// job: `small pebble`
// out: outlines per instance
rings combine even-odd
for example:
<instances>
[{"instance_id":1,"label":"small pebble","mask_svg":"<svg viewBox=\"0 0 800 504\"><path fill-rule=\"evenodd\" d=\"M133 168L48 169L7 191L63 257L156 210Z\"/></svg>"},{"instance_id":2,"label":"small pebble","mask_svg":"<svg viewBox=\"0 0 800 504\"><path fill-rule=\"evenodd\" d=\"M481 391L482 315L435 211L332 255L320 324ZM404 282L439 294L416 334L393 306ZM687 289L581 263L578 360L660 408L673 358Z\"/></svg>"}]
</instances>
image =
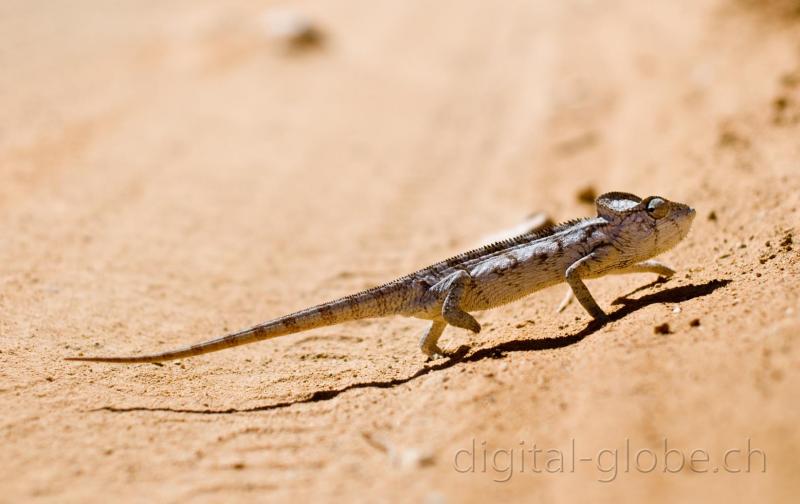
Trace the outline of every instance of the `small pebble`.
<instances>
[{"instance_id":1,"label":"small pebble","mask_svg":"<svg viewBox=\"0 0 800 504\"><path fill-rule=\"evenodd\" d=\"M670 327L668 323L663 323L654 327L654 333L657 334L662 334L666 335L671 333L671 331Z\"/></svg>"},{"instance_id":2,"label":"small pebble","mask_svg":"<svg viewBox=\"0 0 800 504\"><path fill-rule=\"evenodd\" d=\"M389 458L394 464L402 469L413 469L432 465L434 462L434 456L428 451L415 448L406 448L404 449L389 449Z\"/></svg>"},{"instance_id":3,"label":"small pebble","mask_svg":"<svg viewBox=\"0 0 800 504\"><path fill-rule=\"evenodd\" d=\"M263 12L261 19L264 31L269 37L283 43L288 47L297 49L308 48L321 45L323 37L321 30L305 15L292 9L280 8L269 8Z\"/></svg>"},{"instance_id":4,"label":"small pebble","mask_svg":"<svg viewBox=\"0 0 800 504\"><path fill-rule=\"evenodd\" d=\"M787 232L783 238L780 244L780 246L784 248L784 249L791 250L791 247L793 243L793 236L791 232Z\"/></svg>"},{"instance_id":5,"label":"small pebble","mask_svg":"<svg viewBox=\"0 0 800 504\"><path fill-rule=\"evenodd\" d=\"M690 327L699 327L700 325L700 321L697 317L689 322Z\"/></svg>"}]
</instances>

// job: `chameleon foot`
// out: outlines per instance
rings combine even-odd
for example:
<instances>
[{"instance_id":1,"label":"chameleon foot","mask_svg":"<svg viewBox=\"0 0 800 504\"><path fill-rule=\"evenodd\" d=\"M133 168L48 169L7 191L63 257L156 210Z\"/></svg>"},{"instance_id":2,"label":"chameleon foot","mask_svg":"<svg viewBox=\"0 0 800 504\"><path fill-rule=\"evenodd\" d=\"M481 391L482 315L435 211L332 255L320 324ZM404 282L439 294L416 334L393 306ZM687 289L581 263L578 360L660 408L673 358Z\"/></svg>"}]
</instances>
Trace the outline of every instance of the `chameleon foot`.
<instances>
[{"instance_id":1,"label":"chameleon foot","mask_svg":"<svg viewBox=\"0 0 800 504\"><path fill-rule=\"evenodd\" d=\"M429 361L438 355L444 355L444 351L438 346L438 340L447 324L439 321L434 321L420 340L420 350L427 356Z\"/></svg>"},{"instance_id":2,"label":"chameleon foot","mask_svg":"<svg viewBox=\"0 0 800 504\"><path fill-rule=\"evenodd\" d=\"M561 313L570 305L574 298L573 290L568 289L564 297L561 302L558 306L556 310L557 313Z\"/></svg>"},{"instance_id":3,"label":"chameleon foot","mask_svg":"<svg viewBox=\"0 0 800 504\"><path fill-rule=\"evenodd\" d=\"M425 362L430 362L450 357L449 353L437 346L437 347L427 350L423 350L427 357Z\"/></svg>"}]
</instances>

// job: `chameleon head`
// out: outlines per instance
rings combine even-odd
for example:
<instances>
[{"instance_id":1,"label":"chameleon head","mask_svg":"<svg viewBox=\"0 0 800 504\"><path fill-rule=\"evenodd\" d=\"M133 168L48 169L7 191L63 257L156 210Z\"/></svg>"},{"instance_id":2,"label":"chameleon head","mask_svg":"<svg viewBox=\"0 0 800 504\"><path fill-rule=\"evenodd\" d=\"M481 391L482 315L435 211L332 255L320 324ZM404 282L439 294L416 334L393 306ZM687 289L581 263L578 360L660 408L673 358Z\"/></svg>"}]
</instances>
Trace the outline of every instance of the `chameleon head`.
<instances>
[{"instance_id":1,"label":"chameleon head","mask_svg":"<svg viewBox=\"0 0 800 504\"><path fill-rule=\"evenodd\" d=\"M615 192L601 195L596 202L599 216L605 218L613 227L613 233L622 250L631 255L631 259L638 261L653 257L670 249L682 240L688 233L695 215L695 210L687 205L671 201L659 196L651 196L643 199L631 194Z\"/></svg>"}]
</instances>

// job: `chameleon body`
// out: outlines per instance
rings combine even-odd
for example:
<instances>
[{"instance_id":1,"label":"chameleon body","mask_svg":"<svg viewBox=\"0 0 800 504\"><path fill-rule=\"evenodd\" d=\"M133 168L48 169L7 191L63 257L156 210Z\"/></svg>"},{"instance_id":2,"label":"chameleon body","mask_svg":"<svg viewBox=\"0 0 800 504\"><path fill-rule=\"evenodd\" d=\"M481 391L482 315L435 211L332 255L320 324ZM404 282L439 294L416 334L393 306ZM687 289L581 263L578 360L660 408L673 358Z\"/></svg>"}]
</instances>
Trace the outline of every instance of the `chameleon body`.
<instances>
[{"instance_id":1,"label":"chameleon body","mask_svg":"<svg viewBox=\"0 0 800 504\"><path fill-rule=\"evenodd\" d=\"M535 232L530 232L458 255L380 286L278 318L238 332L183 348L150 355L113 357L74 357L67 360L122 363L158 362L195 356L253 342L359 319L398 315L429 320L431 324L419 343L422 352L430 357L444 355L437 341L448 324L478 333L482 327L470 313L500 306L561 282L567 283L575 297L593 318L603 320L607 318L585 285L583 280L610 274L647 272L669 277L675 271L650 259L672 248L687 235L696 212L689 206L654 196L643 199L628 193L612 192L601 195L596 202L598 217L574 220Z\"/></svg>"}]
</instances>

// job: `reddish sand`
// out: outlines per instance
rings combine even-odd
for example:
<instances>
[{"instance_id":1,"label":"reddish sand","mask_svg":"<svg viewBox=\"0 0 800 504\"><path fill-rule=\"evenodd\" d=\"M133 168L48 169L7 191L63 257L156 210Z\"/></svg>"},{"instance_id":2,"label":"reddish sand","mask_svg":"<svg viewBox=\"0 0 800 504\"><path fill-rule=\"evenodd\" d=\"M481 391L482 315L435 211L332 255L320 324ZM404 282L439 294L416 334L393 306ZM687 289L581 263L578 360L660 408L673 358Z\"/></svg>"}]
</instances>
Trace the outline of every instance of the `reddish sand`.
<instances>
[{"instance_id":1,"label":"reddish sand","mask_svg":"<svg viewBox=\"0 0 800 504\"><path fill-rule=\"evenodd\" d=\"M496 499L554 502L796 501L800 486L800 288L800 19L790 13L798 2L698 1L380 1L290 2L325 30L322 45L287 52L263 34L260 18L268 2L56 2L47 5L15 0L0 9L0 501L222 501L324 499L452 502ZM653 276L635 275L591 281L590 289L616 320L597 331L577 304L555 315L562 287L478 316L485 330L477 335L449 328L441 342L447 348L470 347L460 359L426 364L416 345L425 323L401 318L353 323L173 363L124 366L64 362L63 356L154 351L195 342L383 282L470 247L483 236L514 225L536 210L561 220L593 213L576 195L586 187L664 196L696 206L699 215L687 240L663 258L680 272L668 283L652 284Z\"/></svg>"}]
</instances>

